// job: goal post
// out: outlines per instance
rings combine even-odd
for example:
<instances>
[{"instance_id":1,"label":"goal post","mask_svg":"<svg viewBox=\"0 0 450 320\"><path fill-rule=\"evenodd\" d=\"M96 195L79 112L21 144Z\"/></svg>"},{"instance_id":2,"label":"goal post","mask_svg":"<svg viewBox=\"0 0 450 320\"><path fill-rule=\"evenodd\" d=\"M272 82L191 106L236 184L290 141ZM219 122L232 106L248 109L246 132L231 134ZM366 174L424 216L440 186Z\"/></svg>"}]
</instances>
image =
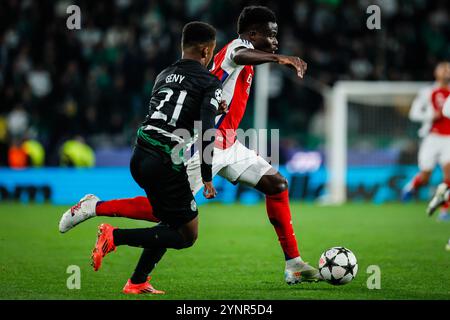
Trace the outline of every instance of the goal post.
<instances>
[{"instance_id":1,"label":"goal post","mask_svg":"<svg viewBox=\"0 0 450 320\"><path fill-rule=\"evenodd\" d=\"M270 76L270 64L262 64L255 67L255 87L254 106L255 104L254 113L254 129L259 130L263 129L267 129L268 125L269 92L270 82L269 78ZM259 154L266 156L267 154L267 136L262 134L258 136L259 140L258 149Z\"/></svg>"},{"instance_id":2,"label":"goal post","mask_svg":"<svg viewBox=\"0 0 450 320\"><path fill-rule=\"evenodd\" d=\"M343 204L347 199L347 184L349 124L349 105L353 103L357 106L366 106L372 108L384 108L378 110L385 113L386 108L402 106L404 112L409 109L411 103L421 88L431 84L426 82L390 81L337 81L330 92L326 95L325 99L327 123L327 138L326 163L328 175L327 188L327 194L324 201L330 204ZM384 127L382 117L379 124L380 133L390 128ZM409 121L406 114L400 121Z\"/></svg>"}]
</instances>

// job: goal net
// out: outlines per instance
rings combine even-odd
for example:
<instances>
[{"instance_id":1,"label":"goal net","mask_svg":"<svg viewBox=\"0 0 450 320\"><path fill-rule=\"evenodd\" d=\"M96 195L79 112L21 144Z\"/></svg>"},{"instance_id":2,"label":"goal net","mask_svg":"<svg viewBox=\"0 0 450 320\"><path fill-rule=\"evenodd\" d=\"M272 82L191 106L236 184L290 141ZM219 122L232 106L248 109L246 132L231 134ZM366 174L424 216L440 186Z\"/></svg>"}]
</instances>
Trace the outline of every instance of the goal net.
<instances>
[{"instance_id":1,"label":"goal net","mask_svg":"<svg viewBox=\"0 0 450 320\"><path fill-rule=\"evenodd\" d=\"M336 204L345 202L348 197L348 172L352 169L369 169L375 167L416 164L419 139L417 133L421 123L412 123L408 117L409 112L412 102L421 88L431 84L424 82L394 82L338 81L326 96L327 132L327 152L326 161L328 176L326 202Z\"/></svg>"}]
</instances>

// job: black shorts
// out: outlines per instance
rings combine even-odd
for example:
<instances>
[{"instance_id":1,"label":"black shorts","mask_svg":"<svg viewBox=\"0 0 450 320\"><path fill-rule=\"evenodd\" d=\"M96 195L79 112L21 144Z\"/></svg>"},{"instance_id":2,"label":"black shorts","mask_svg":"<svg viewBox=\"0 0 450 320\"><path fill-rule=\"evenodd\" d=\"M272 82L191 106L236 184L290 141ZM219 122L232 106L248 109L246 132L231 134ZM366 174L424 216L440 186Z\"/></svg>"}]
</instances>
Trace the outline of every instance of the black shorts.
<instances>
[{"instance_id":1,"label":"black shorts","mask_svg":"<svg viewBox=\"0 0 450 320\"><path fill-rule=\"evenodd\" d=\"M137 145L134 150L130 163L130 170L133 177L140 187L144 189L153 208L153 214L163 222L175 228L187 223L192 220L198 215L197 206L192 193L188 179L185 166L174 167L169 155L158 149L145 147Z\"/></svg>"}]
</instances>

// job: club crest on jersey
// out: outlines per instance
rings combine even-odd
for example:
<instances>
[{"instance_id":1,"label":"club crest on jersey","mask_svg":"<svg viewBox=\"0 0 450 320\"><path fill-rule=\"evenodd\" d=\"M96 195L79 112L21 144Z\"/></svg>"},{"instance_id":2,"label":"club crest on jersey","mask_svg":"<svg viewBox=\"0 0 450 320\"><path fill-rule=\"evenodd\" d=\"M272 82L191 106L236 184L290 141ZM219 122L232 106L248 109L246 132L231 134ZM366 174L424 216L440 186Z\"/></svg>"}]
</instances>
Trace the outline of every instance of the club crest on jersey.
<instances>
[{"instance_id":1,"label":"club crest on jersey","mask_svg":"<svg viewBox=\"0 0 450 320\"><path fill-rule=\"evenodd\" d=\"M195 200L192 200L191 203L191 211L196 211L197 209L197 205Z\"/></svg>"}]
</instances>

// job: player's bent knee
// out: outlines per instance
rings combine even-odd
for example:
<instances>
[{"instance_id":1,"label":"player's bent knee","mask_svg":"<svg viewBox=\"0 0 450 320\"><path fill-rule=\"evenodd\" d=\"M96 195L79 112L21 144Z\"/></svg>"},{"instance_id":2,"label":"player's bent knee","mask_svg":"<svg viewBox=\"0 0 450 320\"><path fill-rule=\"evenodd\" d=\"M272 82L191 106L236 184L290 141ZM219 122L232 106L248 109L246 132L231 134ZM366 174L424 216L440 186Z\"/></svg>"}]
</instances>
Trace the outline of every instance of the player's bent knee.
<instances>
[{"instance_id":1,"label":"player's bent knee","mask_svg":"<svg viewBox=\"0 0 450 320\"><path fill-rule=\"evenodd\" d=\"M186 248L193 246L197 239L198 235L196 232L191 234L187 237L187 238L185 242Z\"/></svg>"},{"instance_id":2,"label":"player's bent knee","mask_svg":"<svg viewBox=\"0 0 450 320\"><path fill-rule=\"evenodd\" d=\"M192 239L188 241L186 241L185 246L185 248L187 248L191 247L195 244L196 240L197 239Z\"/></svg>"},{"instance_id":3,"label":"player's bent knee","mask_svg":"<svg viewBox=\"0 0 450 320\"><path fill-rule=\"evenodd\" d=\"M270 196L279 194L287 190L288 190L288 182L286 178L277 172L276 174L272 175L266 175L262 177L262 178L256 187L256 189L264 193L265 195Z\"/></svg>"},{"instance_id":4,"label":"player's bent knee","mask_svg":"<svg viewBox=\"0 0 450 320\"><path fill-rule=\"evenodd\" d=\"M178 245L173 247L173 249L179 250L188 248L194 245L195 241L196 240L188 240L184 241Z\"/></svg>"},{"instance_id":5,"label":"player's bent knee","mask_svg":"<svg viewBox=\"0 0 450 320\"><path fill-rule=\"evenodd\" d=\"M183 238L183 242L177 247L174 249L183 249L188 248L194 245L197 239L198 235L199 234L192 232L194 233L187 233L189 234L184 233L182 234Z\"/></svg>"},{"instance_id":6,"label":"player's bent knee","mask_svg":"<svg viewBox=\"0 0 450 320\"><path fill-rule=\"evenodd\" d=\"M288 183L287 179L283 176L279 175L273 185L271 194L273 195L281 193L287 190L288 190Z\"/></svg>"},{"instance_id":7,"label":"player's bent knee","mask_svg":"<svg viewBox=\"0 0 450 320\"><path fill-rule=\"evenodd\" d=\"M196 240L194 239L190 239L185 241L184 241L182 245L175 249L185 249L193 246Z\"/></svg>"}]
</instances>

